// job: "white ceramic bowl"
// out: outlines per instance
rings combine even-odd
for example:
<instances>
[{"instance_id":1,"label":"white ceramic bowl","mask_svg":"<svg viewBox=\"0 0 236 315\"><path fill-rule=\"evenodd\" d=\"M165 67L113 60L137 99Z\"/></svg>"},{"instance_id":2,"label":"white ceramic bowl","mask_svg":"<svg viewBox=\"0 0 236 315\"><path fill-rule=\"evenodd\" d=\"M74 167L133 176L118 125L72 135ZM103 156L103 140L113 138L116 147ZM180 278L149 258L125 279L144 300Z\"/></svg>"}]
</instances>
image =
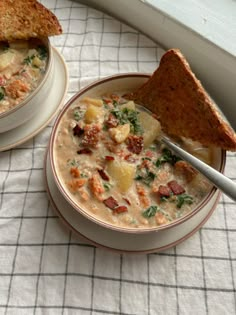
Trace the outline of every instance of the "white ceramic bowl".
<instances>
[{"instance_id":1,"label":"white ceramic bowl","mask_svg":"<svg viewBox=\"0 0 236 315\"><path fill-rule=\"evenodd\" d=\"M54 63L52 49L49 38L42 39L42 40L48 51L48 60L45 73L43 78L38 85L35 90L31 93L21 102L13 108L7 111L0 114L0 133L2 133L13 129L23 124L31 119L35 115L40 111L41 105L45 100L50 89L52 85L53 81L52 79L54 74Z\"/></svg>"},{"instance_id":2,"label":"white ceramic bowl","mask_svg":"<svg viewBox=\"0 0 236 315\"><path fill-rule=\"evenodd\" d=\"M131 74L121 74L102 79L84 88L71 98L61 111L55 122L50 139L49 146L49 160L55 182L60 192L68 203L77 211L88 219L106 228L120 232L131 233L145 233L156 232L162 230L173 229L177 227L181 229L181 225L186 225L186 221L188 221L190 226L199 226L216 205L219 198L219 192L214 186L210 192L195 209L186 215L180 218L175 220L167 225L149 228L129 228L116 226L101 220L96 217L90 212L86 211L86 209L79 206L73 198L68 189L64 184L57 170L54 149L58 126L64 114L73 103L87 96L94 97L98 97L108 93L114 93L118 92L125 93L133 91L142 85L150 76L146 74L129 73ZM213 167L223 173L225 165L226 155L225 151L217 148L213 149Z\"/></svg>"}]
</instances>

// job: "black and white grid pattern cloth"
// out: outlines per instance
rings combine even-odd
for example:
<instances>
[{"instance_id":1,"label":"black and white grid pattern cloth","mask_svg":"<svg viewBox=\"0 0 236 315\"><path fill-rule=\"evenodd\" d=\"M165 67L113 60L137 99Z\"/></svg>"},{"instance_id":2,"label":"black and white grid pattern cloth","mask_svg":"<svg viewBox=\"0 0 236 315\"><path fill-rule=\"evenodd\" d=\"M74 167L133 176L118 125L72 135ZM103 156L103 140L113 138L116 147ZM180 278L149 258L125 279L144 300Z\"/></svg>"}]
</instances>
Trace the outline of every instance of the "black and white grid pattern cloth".
<instances>
[{"instance_id":1,"label":"black and white grid pattern cloth","mask_svg":"<svg viewBox=\"0 0 236 315\"><path fill-rule=\"evenodd\" d=\"M178 246L160 253L145 255L137 255L119 254L96 248L66 229L50 206L45 190L43 163L52 123L39 134L29 141L16 148L0 153L0 314L14 315L23 314L100 314L149 315L162 314L169 315L178 314L211 315L236 314L236 205L223 195L212 216L202 228L188 240ZM154 72L164 50L141 33L100 12L74 1L60 0L40 1L55 13L61 22L64 31L63 35L53 38L52 43L64 57L69 71L69 85L67 100L82 87L101 77L121 72ZM226 174L236 182L236 153L229 153L227 157Z\"/></svg>"}]
</instances>

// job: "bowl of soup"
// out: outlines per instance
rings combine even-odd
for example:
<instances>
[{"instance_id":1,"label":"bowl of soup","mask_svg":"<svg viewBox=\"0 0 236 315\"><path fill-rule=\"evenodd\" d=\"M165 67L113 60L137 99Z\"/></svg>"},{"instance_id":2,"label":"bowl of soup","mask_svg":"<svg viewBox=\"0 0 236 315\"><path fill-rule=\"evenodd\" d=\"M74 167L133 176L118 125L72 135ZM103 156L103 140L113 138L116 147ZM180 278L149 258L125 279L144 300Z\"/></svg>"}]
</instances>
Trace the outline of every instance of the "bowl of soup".
<instances>
[{"instance_id":1,"label":"bowl of soup","mask_svg":"<svg viewBox=\"0 0 236 315\"><path fill-rule=\"evenodd\" d=\"M0 42L0 133L6 132L23 124L39 112L42 103L45 99L52 85L53 71L54 67L52 49L48 38L37 39L36 37L29 40L18 40L10 42Z\"/></svg>"},{"instance_id":2,"label":"bowl of soup","mask_svg":"<svg viewBox=\"0 0 236 315\"><path fill-rule=\"evenodd\" d=\"M155 232L173 227L181 224L196 217L199 221L216 206L219 196L219 191L201 174L186 162L182 160L161 142L161 138L163 134L160 123L155 115L142 106L126 99L124 95L135 90L149 79L149 75L143 74L121 74L102 79L84 88L71 98L64 107L54 124L49 144L49 158L54 179L60 192L69 204L77 211L88 219L106 228L122 232L133 233L142 233ZM188 139L174 139L186 150L223 173L225 162L225 151L219 148L210 148Z\"/></svg>"}]
</instances>

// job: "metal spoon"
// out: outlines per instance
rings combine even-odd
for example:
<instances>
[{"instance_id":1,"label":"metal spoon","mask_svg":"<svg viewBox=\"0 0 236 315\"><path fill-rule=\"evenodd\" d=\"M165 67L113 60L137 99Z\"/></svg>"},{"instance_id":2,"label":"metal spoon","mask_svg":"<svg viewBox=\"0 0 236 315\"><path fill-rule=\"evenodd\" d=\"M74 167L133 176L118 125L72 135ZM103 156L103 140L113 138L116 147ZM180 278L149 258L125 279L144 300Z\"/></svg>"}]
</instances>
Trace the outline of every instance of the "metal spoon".
<instances>
[{"instance_id":1,"label":"metal spoon","mask_svg":"<svg viewBox=\"0 0 236 315\"><path fill-rule=\"evenodd\" d=\"M162 137L162 142L165 144L184 160L188 162L196 169L206 177L212 184L218 188L225 194L231 198L232 200L236 201L236 183L221 173L200 160L184 150L177 145L170 141L167 137L163 136Z\"/></svg>"}]
</instances>

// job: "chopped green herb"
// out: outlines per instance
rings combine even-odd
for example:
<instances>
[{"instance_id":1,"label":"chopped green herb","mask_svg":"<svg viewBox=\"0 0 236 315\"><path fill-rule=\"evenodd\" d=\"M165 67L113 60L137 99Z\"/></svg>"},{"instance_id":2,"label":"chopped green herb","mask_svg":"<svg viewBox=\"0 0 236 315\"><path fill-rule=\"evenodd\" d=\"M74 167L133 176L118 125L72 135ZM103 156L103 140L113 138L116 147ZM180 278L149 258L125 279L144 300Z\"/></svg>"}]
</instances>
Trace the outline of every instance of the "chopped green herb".
<instances>
[{"instance_id":1,"label":"chopped green herb","mask_svg":"<svg viewBox=\"0 0 236 315\"><path fill-rule=\"evenodd\" d=\"M152 145L148 148L152 151L156 151L157 148L156 145Z\"/></svg>"},{"instance_id":2,"label":"chopped green herb","mask_svg":"<svg viewBox=\"0 0 236 315\"><path fill-rule=\"evenodd\" d=\"M4 50L2 51L7 51L9 48L10 47L6 44L4 44L2 48Z\"/></svg>"},{"instance_id":3,"label":"chopped green herb","mask_svg":"<svg viewBox=\"0 0 236 315\"><path fill-rule=\"evenodd\" d=\"M83 117L84 112L82 111L80 107L78 107L74 109L74 118L77 122L78 121Z\"/></svg>"},{"instance_id":4,"label":"chopped green herb","mask_svg":"<svg viewBox=\"0 0 236 315\"><path fill-rule=\"evenodd\" d=\"M103 105L105 109L109 109L109 107L107 103L105 103L107 102L103 100Z\"/></svg>"},{"instance_id":5,"label":"chopped green herb","mask_svg":"<svg viewBox=\"0 0 236 315\"><path fill-rule=\"evenodd\" d=\"M135 178L136 180L140 180L141 181L148 186L149 186L154 179L155 179L156 175L157 174L155 174L147 169L148 168L145 168L141 170L138 170L138 172Z\"/></svg>"},{"instance_id":6,"label":"chopped green herb","mask_svg":"<svg viewBox=\"0 0 236 315\"><path fill-rule=\"evenodd\" d=\"M193 202L193 197L189 195L185 194L180 194L182 195L178 195L177 198L177 207L180 208L182 207L184 203L188 204L192 204Z\"/></svg>"},{"instance_id":7,"label":"chopped green herb","mask_svg":"<svg viewBox=\"0 0 236 315\"><path fill-rule=\"evenodd\" d=\"M78 161L77 161L74 159L70 160L72 159L68 159L67 161L67 165L70 166L78 166Z\"/></svg>"},{"instance_id":8,"label":"chopped green herb","mask_svg":"<svg viewBox=\"0 0 236 315\"><path fill-rule=\"evenodd\" d=\"M31 64L33 59L34 59L35 55L33 53L33 55L26 57L23 61L24 64L30 65Z\"/></svg>"},{"instance_id":9,"label":"chopped green herb","mask_svg":"<svg viewBox=\"0 0 236 315\"><path fill-rule=\"evenodd\" d=\"M109 129L107 125L105 124L103 124L102 130L105 131L107 131Z\"/></svg>"},{"instance_id":10,"label":"chopped green herb","mask_svg":"<svg viewBox=\"0 0 236 315\"><path fill-rule=\"evenodd\" d=\"M119 104L117 100L114 99L113 98L112 103L115 107Z\"/></svg>"},{"instance_id":11,"label":"chopped green herb","mask_svg":"<svg viewBox=\"0 0 236 315\"><path fill-rule=\"evenodd\" d=\"M123 124L130 123L131 133L138 134L142 134L143 132L140 122L138 118L139 112L135 110L127 108L126 107L121 109L120 111L120 109L116 107L117 108L112 109L111 112L119 121L119 123L123 125Z\"/></svg>"},{"instance_id":12,"label":"chopped green herb","mask_svg":"<svg viewBox=\"0 0 236 315\"><path fill-rule=\"evenodd\" d=\"M151 205L153 206L151 206L148 208L142 213L143 217L147 218L151 218L151 217L155 216L156 212L161 209L157 206Z\"/></svg>"},{"instance_id":13,"label":"chopped green herb","mask_svg":"<svg viewBox=\"0 0 236 315\"><path fill-rule=\"evenodd\" d=\"M156 163L154 164L158 167L160 167L161 164L167 162L173 165L178 161L181 159L177 156L173 154L172 153L169 149L165 148L162 151L163 155L157 159Z\"/></svg>"},{"instance_id":14,"label":"chopped green herb","mask_svg":"<svg viewBox=\"0 0 236 315\"><path fill-rule=\"evenodd\" d=\"M177 219L181 217L182 215L182 211L176 211L175 214L175 218Z\"/></svg>"},{"instance_id":15,"label":"chopped green herb","mask_svg":"<svg viewBox=\"0 0 236 315\"><path fill-rule=\"evenodd\" d=\"M155 216L156 213L159 212L163 214L168 220L168 221L172 221L172 219L168 213L167 213L159 207L157 205L153 205L148 208L142 213L143 217L147 218L151 218L151 217Z\"/></svg>"},{"instance_id":16,"label":"chopped green herb","mask_svg":"<svg viewBox=\"0 0 236 315\"><path fill-rule=\"evenodd\" d=\"M165 202L168 201L169 197L170 196L166 197L168 196L161 196L160 199L161 202Z\"/></svg>"},{"instance_id":17,"label":"chopped green herb","mask_svg":"<svg viewBox=\"0 0 236 315\"><path fill-rule=\"evenodd\" d=\"M82 173L80 175L81 178L87 178L88 176L86 174Z\"/></svg>"},{"instance_id":18,"label":"chopped green herb","mask_svg":"<svg viewBox=\"0 0 236 315\"><path fill-rule=\"evenodd\" d=\"M107 192L108 191L111 189L111 184L107 183L103 183L103 186Z\"/></svg>"},{"instance_id":19,"label":"chopped green herb","mask_svg":"<svg viewBox=\"0 0 236 315\"><path fill-rule=\"evenodd\" d=\"M47 51L46 47L44 46L38 46L37 50L39 54L39 58L42 60L46 59L48 54Z\"/></svg>"},{"instance_id":20,"label":"chopped green herb","mask_svg":"<svg viewBox=\"0 0 236 315\"><path fill-rule=\"evenodd\" d=\"M3 100L5 96L4 89L0 87L0 101Z\"/></svg>"},{"instance_id":21,"label":"chopped green herb","mask_svg":"<svg viewBox=\"0 0 236 315\"><path fill-rule=\"evenodd\" d=\"M142 160L147 160L152 161L152 159L148 157L143 157Z\"/></svg>"}]
</instances>

